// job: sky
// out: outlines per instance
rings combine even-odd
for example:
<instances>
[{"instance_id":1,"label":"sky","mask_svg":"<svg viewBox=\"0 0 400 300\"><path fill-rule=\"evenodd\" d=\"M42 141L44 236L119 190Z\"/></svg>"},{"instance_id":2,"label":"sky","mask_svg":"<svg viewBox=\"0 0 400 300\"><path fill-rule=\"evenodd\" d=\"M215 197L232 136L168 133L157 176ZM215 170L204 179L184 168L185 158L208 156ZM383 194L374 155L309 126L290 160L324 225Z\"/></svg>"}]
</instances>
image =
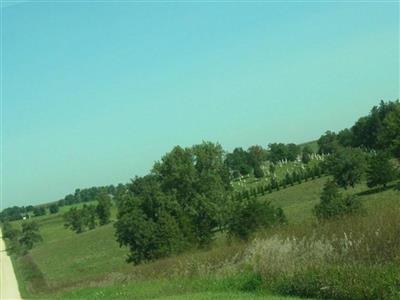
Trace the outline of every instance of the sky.
<instances>
[{"instance_id":1,"label":"sky","mask_svg":"<svg viewBox=\"0 0 400 300\"><path fill-rule=\"evenodd\" d=\"M145 175L157 160L176 145L188 146L205 141L219 142L226 150L258 144L264 147L273 142L304 142L317 139L326 130L339 130L350 126L381 100L399 99L399 2L240 2L196 1L188 3L169 1L137 2L53 1L35 2L4 2L2 8L2 98L1 124L2 142L2 178L1 201L2 207L43 203L58 200L78 188L127 182L136 175Z\"/></svg>"}]
</instances>

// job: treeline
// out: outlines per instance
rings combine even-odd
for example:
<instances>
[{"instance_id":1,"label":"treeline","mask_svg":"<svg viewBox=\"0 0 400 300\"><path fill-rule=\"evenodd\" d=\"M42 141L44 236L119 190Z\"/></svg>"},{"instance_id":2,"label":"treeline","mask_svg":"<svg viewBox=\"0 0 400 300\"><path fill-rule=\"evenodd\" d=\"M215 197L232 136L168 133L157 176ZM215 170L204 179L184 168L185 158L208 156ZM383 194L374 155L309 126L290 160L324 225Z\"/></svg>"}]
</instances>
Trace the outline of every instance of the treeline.
<instances>
[{"instance_id":1,"label":"treeline","mask_svg":"<svg viewBox=\"0 0 400 300\"><path fill-rule=\"evenodd\" d=\"M63 216L65 221L64 226L65 228L69 228L76 233L80 233L86 230L91 230L100 224L100 226L108 224L110 222L111 212L112 203L110 195L105 193L105 192L96 198L98 202L97 205L91 204L90 205L84 204L82 208L73 207L67 212Z\"/></svg>"},{"instance_id":2,"label":"treeline","mask_svg":"<svg viewBox=\"0 0 400 300\"><path fill-rule=\"evenodd\" d=\"M284 161L288 162L299 161L306 164L310 161L313 153L312 149L308 146L302 147L293 143L286 144L282 143L271 143L265 150L262 146L256 145L249 147L247 151L242 148L236 148L230 153L226 153L225 163L231 172L233 179L252 174L257 178L261 178L265 176L264 172L261 167L264 162L268 161L273 164Z\"/></svg>"},{"instance_id":3,"label":"treeline","mask_svg":"<svg viewBox=\"0 0 400 300\"><path fill-rule=\"evenodd\" d=\"M328 131L318 139L319 153L334 153L341 147L347 147L360 148L365 150L388 151L395 157L400 158L400 105L399 100L396 101L380 102L379 106L374 106L368 115L360 118L351 128L344 129L337 133Z\"/></svg>"},{"instance_id":4,"label":"treeline","mask_svg":"<svg viewBox=\"0 0 400 300\"><path fill-rule=\"evenodd\" d=\"M26 206L15 206L4 209L0 214L0 221L12 221L41 216L48 214L54 214L59 212L59 208L64 206L81 203L85 203L93 201L97 201L107 195L111 197L115 197L122 193L126 190L126 185L120 183L116 186L112 185L97 187L93 187L81 189L76 189L74 193L66 195L64 198L54 202L46 204L34 206L30 205Z\"/></svg>"}]
</instances>

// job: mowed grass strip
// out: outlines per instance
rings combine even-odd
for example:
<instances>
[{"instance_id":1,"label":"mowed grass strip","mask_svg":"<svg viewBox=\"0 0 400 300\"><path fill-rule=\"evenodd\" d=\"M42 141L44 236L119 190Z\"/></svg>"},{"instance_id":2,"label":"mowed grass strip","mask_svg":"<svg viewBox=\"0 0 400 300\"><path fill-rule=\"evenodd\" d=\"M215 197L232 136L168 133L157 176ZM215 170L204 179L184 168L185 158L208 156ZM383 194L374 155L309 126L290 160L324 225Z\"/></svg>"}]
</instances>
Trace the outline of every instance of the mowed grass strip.
<instances>
[{"instance_id":1,"label":"mowed grass strip","mask_svg":"<svg viewBox=\"0 0 400 300\"><path fill-rule=\"evenodd\" d=\"M56 299L136 299L155 299L159 300L180 299L230 299L264 299L268 300L289 299L295 300L299 298L271 295L266 291L260 291L246 292L240 291L230 288L226 284L225 280L211 277L210 278L196 279L164 280L155 280L141 281L125 284L119 284L107 287L97 288L85 288L60 295Z\"/></svg>"}]
</instances>

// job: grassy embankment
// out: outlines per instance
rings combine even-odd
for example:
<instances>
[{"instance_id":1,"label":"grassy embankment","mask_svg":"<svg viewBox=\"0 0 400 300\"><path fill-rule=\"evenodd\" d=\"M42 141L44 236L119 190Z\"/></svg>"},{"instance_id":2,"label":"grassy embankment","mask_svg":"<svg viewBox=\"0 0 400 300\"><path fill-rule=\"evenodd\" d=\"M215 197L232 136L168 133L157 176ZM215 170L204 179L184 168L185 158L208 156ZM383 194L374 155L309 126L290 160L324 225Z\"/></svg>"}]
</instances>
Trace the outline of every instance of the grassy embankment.
<instances>
[{"instance_id":1,"label":"grassy embankment","mask_svg":"<svg viewBox=\"0 0 400 300\"><path fill-rule=\"evenodd\" d=\"M37 218L44 241L35 247L28 256L14 260L22 295L26 298L136 299L219 299L224 298L243 299L266 298L267 291L287 295L339 298L368 298L390 297L400 290L399 258L400 230L397 226L400 220L399 193L391 188L385 191L370 191L364 184L344 192L359 193L366 211L361 215L317 225L312 216L312 208L319 200L319 196L326 178L320 178L273 192L262 197L283 208L289 220L289 226L271 229L259 234L257 240L246 244L238 242L227 243L223 237L218 238L209 250L195 250L176 256L137 266L128 265L125 261L126 249L119 247L114 238L112 223L78 235L64 228L61 213Z\"/></svg>"}]
</instances>

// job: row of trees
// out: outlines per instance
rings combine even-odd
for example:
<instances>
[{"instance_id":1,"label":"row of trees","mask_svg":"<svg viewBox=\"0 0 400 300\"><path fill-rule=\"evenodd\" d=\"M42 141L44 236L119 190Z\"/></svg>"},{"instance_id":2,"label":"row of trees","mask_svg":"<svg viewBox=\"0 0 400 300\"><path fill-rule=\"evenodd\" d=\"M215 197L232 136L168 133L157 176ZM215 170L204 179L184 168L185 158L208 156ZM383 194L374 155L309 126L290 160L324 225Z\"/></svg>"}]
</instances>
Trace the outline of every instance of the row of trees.
<instances>
[{"instance_id":1,"label":"row of trees","mask_svg":"<svg viewBox=\"0 0 400 300\"><path fill-rule=\"evenodd\" d=\"M273 176L268 184L260 184L256 187L249 189L245 189L234 193L237 200L241 201L245 199L249 200L252 197L256 197L260 195L264 195L267 193L271 193L274 191L278 191L287 187L292 186L296 184L300 184L309 180L313 180L320 177L325 174L322 168L322 164L317 164L312 167L307 168L303 170L300 170L286 173L284 178L279 180Z\"/></svg>"},{"instance_id":2,"label":"row of trees","mask_svg":"<svg viewBox=\"0 0 400 300\"><path fill-rule=\"evenodd\" d=\"M236 148L230 153L226 153L225 163L235 178L253 173L256 178L261 178L265 175L261 167L263 162L268 161L272 164L275 164L280 161L294 161L300 157L303 163L307 164L311 159L313 152L309 146L301 147L295 144L273 143L269 145L267 150L258 145L252 146L246 151L241 148Z\"/></svg>"},{"instance_id":3,"label":"row of trees","mask_svg":"<svg viewBox=\"0 0 400 300\"><path fill-rule=\"evenodd\" d=\"M102 226L107 224L110 222L112 201L111 200L110 195L104 193L98 196L97 195L98 205L90 205L84 204L82 208L72 207L69 211L64 214L64 227L69 228L76 233L80 233L86 230L92 230L98 225Z\"/></svg>"},{"instance_id":4,"label":"row of trees","mask_svg":"<svg viewBox=\"0 0 400 300\"><path fill-rule=\"evenodd\" d=\"M399 176L399 173L393 160L392 157L388 151L370 152L366 152L359 148L343 147L338 147L335 152L326 159L323 164L325 169L328 174L332 175L337 185L344 188L353 187L366 178L368 187L374 187L379 186L384 187Z\"/></svg>"},{"instance_id":5,"label":"row of trees","mask_svg":"<svg viewBox=\"0 0 400 300\"><path fill-rule=\"evenodd\" d=\"M374 106L368 116L361 117L350 129L345 129L337 133L330 131L328 131L318 139L319 151L321 153L334 153L340 146L345 147L353 147L371 150L372 149L381 151L386 150L390 151L390 153L400 159L400 103L398 99L397 101L380 102L379 106Z\"/></svg>"},{"instance_id":6,"label":"row of trees","mask_svg":"<svg viewBox=\"0 0 400 300\"><path fill-rule=\"evenodd\" d=\"M25 255L28 251L32 249L34 245L42 240L40 233L38 224L35 222L23 222L20 229L14 228L8 221L4 221L2 226L2 230L3 238L7 239L8 246L7 250L12 253L18 255Z\"/></svg>"}]
</instances>

